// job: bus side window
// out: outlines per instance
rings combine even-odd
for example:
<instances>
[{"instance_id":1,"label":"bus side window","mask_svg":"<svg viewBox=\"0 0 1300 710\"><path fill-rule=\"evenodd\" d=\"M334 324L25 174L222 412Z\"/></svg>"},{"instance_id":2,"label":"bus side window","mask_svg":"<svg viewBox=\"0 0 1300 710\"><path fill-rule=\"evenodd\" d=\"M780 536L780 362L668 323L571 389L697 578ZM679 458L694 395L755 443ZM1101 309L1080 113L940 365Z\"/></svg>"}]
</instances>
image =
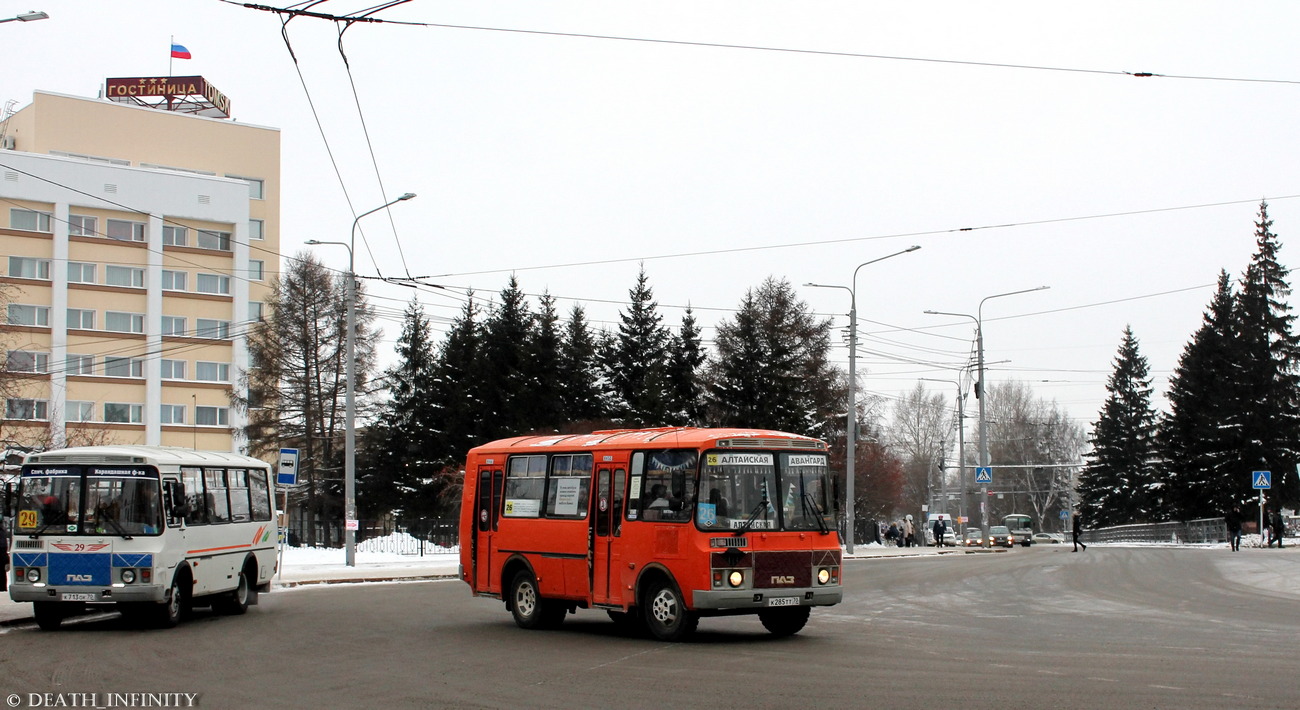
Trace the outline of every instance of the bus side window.
<instances>
[{"instance_id":1,"label":"bus side window","mask_svg":"<svg viewBox=\"0 0 1300 710\"><path fill-rule=\"evenodd\" d=\"M179 526L185 514L183 501L185 500L184 489L178 481L168 480L164 482L163 497L163 505L166 516L166 523L168 527L175 527Z\"/></svg>"},{"instance_id":2,"label":"bus side window","mask_svg":"<svg viewBox=\"0 0 1300 710\"><path fill-rule=\"evenodd\" d=\"M624 469L620 468L615 470L614 475L613 487L614 525L613 536L617 537L621 535L621 525L623 518L623 505L625 493L625 480L626 474Z\"/></svg>"},{"instance_id":3,"label":"bus side window","mask_svg":"<svg viewBox=\"0 0 1300 710\"><path fill-rule=\"evenodd\" d=\"M182 468L181 472L187 510L185 516L186 525L203 525L208 524L208 516L202 469L197 468Z\"/></svg>"}]
</instances>

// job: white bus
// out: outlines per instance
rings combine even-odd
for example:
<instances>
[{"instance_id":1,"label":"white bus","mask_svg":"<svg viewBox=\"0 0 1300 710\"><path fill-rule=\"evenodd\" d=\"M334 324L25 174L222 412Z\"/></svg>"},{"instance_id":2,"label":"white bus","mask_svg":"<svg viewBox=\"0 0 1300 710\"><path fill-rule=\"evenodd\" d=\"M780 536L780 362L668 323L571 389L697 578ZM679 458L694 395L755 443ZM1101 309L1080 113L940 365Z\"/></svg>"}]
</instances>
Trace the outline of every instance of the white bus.
<instances>
[{"instance_id":1,"label":"white bus","mask_svg":"<svg viewBox=\"0 0 1300 710\"><path fill-rule=\"evenodd\" d=\"M220 613L241 614L256 601L256 592L267 591L276 568L277 534L269 465L261 460L236 454L150 446L96 446L64 449L29 455L23 464L16 490L5 491L5 509L12 521L10 598L17 602L32 602L37 623L44 630L56 630L66 616L84 609L86 604L112 605L130 619L161 627L175 626L192 605L207 605Z\"/></svg>"}]
</instances>

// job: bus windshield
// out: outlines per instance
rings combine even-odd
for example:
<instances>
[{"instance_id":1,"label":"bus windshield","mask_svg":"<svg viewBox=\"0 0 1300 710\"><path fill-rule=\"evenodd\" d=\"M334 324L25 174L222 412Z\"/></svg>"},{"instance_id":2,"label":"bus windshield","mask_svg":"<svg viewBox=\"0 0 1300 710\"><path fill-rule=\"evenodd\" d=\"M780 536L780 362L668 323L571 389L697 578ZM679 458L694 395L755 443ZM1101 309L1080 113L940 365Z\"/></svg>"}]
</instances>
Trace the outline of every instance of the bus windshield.
<instances>
[{"instance_id":1,"label":"bus windshield","mask_svg":"<svg viewBox=\"0 0 1300 710\"><path fill-rule=\"evenodd\" d=\"M718 452L707 454L700 475L701 498L696 518L699 527L706 530L741 529L830 530L834 524L828 497L827 458L822 454L799 454L783 453L778 456L765 452Z\"/></svg>"},{"instance_id":2,"label":"bus windshield","mask_svg":"<svg viewBox=\"0 0 1300 710\"><path fill-rule=\"evenodd\" d=\"M24 469L20 482L16 534L103 535L131 536L160 534L162 528L159 479L156 471L135 467L68 466Z\"/></svg>"},{"instance_id":3,"label":"bus windshield","mask_svg":"<svg viewBox=\"0 0 1300 710\"><path fill-rule=\"evenodd\" d=\"M782 502L782 516L786 530L805 530L814 529L827 531L835 526L828 498L828 481L827 458L825 454L787 454L781 454L782 466L781 472L784 491Z\"/></svg>"}]
</instances>

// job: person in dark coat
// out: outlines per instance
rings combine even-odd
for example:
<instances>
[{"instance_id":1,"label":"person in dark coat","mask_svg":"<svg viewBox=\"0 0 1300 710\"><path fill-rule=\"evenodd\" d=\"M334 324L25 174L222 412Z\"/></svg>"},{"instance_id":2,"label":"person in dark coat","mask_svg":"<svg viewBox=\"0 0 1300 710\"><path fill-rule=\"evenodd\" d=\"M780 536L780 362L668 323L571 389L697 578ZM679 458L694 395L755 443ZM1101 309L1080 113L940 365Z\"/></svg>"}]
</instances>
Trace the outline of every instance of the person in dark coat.
<instances>
[{"instance_id":1,"label":"person in dark coat","mask_svg":"<svg viewBox=\"0 0 1300 710\"><path fill-rule=\"evenodd\" d=\"M1086 544L1082 543L1080 539L1082 528L1081 516L1079 513L1075 513L1073 517L1073 527L1072 527L1074 550L1076 553L1081 548L1086 552Z\"/></svg>"},{"instance_id":2,"label":"person in dark coat","mask_svg":"<svg viewBox=\"0 0 1300 710\"><path fill-rule=\"evenodd\" d=\"M1239 551L1242 528L1242 517L1239 506L1234 505L1232 509L1224 516L1230 543L1231 551Z\"/></svg>"},{"instance_id":3,"label":"person in dark coat","mask_svg":"<svg viewBox=\"0 0 1300 710\"><path fill-rule=\"evenodd\" d=\"M1283 538L1285 531L1285 525L1281 511L1280 506L1274 510L1269 518L1270 536L1267 547L1271 547L1273 542L1276 541L1280 550L1283 545Z\"/></svg>"}]
</instances>

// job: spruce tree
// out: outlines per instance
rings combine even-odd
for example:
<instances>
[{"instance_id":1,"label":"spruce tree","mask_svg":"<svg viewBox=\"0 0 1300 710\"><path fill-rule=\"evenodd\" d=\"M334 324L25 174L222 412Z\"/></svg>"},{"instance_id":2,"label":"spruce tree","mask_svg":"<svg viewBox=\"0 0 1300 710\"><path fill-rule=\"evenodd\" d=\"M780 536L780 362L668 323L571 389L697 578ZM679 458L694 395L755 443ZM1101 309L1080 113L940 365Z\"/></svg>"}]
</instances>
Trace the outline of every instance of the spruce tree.
<instances>
[{"instance_id":1,"label":"spruce tree","mask_svg":"<svg viewBox=\"0 0 1300 710\"><path fill-rule=\"evenodd\" d=\"M668 347L670 332L664 327L643 266L635 286L629 291L630 305L626 312L620 310L620 324L605 363L606 371L616 403L615 415L628 426L663 426L668 418L671 401L668 378Z\"/></svg>"},{"instance_id":2,"label":"spruce tree","mask_svg":"<svg viewBox=\"0 0 1300 710\"><path fill-rule=\"evenodd\" d=\"M1159 516L1160 487L1155 475L1156 439L1156 416L1151 404L1151 382L1147 360L1140 354L1138 342L1131 328L1127 326L1106 387L1108 393L1091 438L1093 449L1086 456L1087 462L1081 475L1078 489L1082 500L1081 509L1086 520L1100 526L1155 521Z\"/></svg>"},{"instance_id":3,"label":"spruce tree","mask_svg":"<svg viewBox=\"0 0 1300 710\"><path fill-rule=\"evenodd\" d=\"M483 435L489 440L528 433L533 426L532 397L534 382L532 378L529 351L534 319L516 278L512 276L500 293L500 302L484 323L479 373L481 385L480 397L483 417Z\"/></svg>"},{"instance_id":4,"label":"spruce tree","mask_svg":"<svg viewBox=\"0 0 1300 710\"><path fill-rule=\"evenodd\" d=\"M669 359L669 380L672 390L671 423L684 425L697 426L702 424L704 417L703 384L701 378L701 370L706 358L701 339L701 329L694 316L692 309L688 307L682 319L680 332L672 338Z\"/></svg>"},{"instance_id":5,"label":"spruce tree","mask_svg":"<svg viewBox=\"0 0 1300 710\"><path fill-rule=\"evenodd\" d=\"M477 321L478 309L471 291L464 306L447 333L439 354L436 371L436 384L432 396L441 426L428 434L436 441L435 451L437 464L454 470L463 464L469 449L491 439L484 432L483 422L485 417L482 392L485 386L480 377L479 363L482 346L482 327Z\"/></svg>"},{"instance_id":6,"label":"spruce tree","mask_svg":"<svg viewBox=\"0 0 1300 710\"><path fill-rule=\"evenodd\" d=\"M601 369L596 339L585 320L585 310L575 303L565 324L561 345L558 375L564 417L569 423L589 422L604 418L606 414L602 394L604 375Z\"/></svg>"},{"instance_id":7,"label":"spruce tree","mask_svg":"<svg viewBox=\"0 0 1300 710\"><path fill-rule=\"evenodd\" d=\"M526 360L528 376L528 396L524 424L531 431L543 430L558 431L566 422L560 374L562 358L562 338L558 326L559 319L555 309L555 299L547 292L539 298L540 306L535 318L533 330L527 342L528 356Z\"/></svg>"},{"instance_id":8,"label":"spruce tree","mask_svg":"<svg viewBox=\"0 0 1300 710\"><path fill-rule=\"evenodd\" d=\"M1241 356L1235 414L1232 422L1238 435L1235 464L1215 490L1250 494L1251 471L1263 470L1272 471L1272 489L1268 495L1275 502L1290 506L1300 503L1300 483L1297 479L1296 465L1300 460L1300 338L1292 330L1295 319L1288 301L1291 291L1286 279L1290 272L1277 261L1281 243L1272 231L1266 203L1261 203L1255 232L1257 249L1245 273L1237 299L1237 331L1238 351Z\"/></svg>"},{"instance_id":9,"label":"spruce tree","mask_svg":"<svg viewBox=\"0 0 1300 710\"><path fill-rule=\"evenodd\" d=\"M1236 301L1228 272L1221 271L1218 281L1218 289L1203 316L1203 323L1183 351L1171 377L1166 395L1170 411L1160 422L1159 439L1164 458L1163 489L1167 518L1181 520L1220 515L1234 504L1242 504L1241 489L1222 485L1231 481L1232 461L1237 435L1230 426L1237 397L1234 393L1240 357L1237 351L1235 316Z\"/></svg>"}]
</instances>

